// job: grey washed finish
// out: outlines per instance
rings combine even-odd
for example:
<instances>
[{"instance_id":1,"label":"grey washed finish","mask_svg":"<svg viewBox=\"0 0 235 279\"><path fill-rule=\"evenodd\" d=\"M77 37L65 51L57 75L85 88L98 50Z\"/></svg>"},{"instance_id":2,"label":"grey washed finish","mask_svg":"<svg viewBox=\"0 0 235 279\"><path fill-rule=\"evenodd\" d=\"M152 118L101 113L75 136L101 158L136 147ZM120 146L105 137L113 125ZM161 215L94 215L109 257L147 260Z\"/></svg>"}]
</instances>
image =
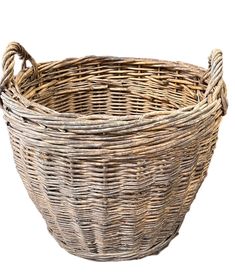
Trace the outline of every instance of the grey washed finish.
<instances>
[{"instance_id":1,"label":"grey washed finish","mask_svg":"<svg viewBox=\"0 0 235 279\"><path fill-rule=\"evenodd\" d=\"M222 54L220 50L214 50L209 57L209 69L206 70L190 64L149 59L102 57L93 56L38 64L19 43L10 43L3 58L3 76L1 84L1 97L17 168L30 197L46 221L49 231L63 248L75 255L94 260L122 260L139 258L160 252L176 236L184 218L206 174L216 142L220 122L227 109L226 90L222 77ZM22 70L14 77L14 57L17 53L23 61ZM25 66L28 59L33 67Z\"/></svg>"}]
</instances>

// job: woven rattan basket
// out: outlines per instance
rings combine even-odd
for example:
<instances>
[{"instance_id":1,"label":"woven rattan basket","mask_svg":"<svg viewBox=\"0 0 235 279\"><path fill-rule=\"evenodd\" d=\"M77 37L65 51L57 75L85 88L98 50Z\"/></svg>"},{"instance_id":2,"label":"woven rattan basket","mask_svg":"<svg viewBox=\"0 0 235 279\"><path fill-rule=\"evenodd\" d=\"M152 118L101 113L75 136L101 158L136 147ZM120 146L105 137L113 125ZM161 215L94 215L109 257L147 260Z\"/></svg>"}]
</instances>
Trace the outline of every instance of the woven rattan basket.
<instances>
[{"instance_id":1,"label":"woven rattan basket","mask_svg":"<svg viewBox=\"0 0 235 279\"><path fill-rule=\"evenodd\" d=\"M222 79L222 54L220 50L214 50L210 56L208 70L180 62L171 62L158 60L93 56L38 64L19 43L10 43L3 58L3 76L1 84L1 96L4 115L8 128L17 168L30 197L46 221L48 229L61 246L74 255L96 260L116 260L140 258L161 251L176 236L184 218L206 174L216 142L219 124L227 108L225 84ZM16 53L23 61L22 70L14 77L14 57ZM25 65L27 60L31 62L32 66Z\"/></svg>"}]
</instances>

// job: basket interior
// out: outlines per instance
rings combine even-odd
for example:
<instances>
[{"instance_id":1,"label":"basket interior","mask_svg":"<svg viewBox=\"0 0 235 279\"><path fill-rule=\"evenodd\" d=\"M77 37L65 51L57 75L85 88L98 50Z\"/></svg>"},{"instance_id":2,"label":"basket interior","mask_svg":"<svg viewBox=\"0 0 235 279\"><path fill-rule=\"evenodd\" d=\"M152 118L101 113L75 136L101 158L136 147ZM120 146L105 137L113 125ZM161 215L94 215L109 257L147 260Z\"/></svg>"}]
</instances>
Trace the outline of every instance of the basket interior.
<instances>
[{"instance_id":1,"label":"basket interior","mask_svg":"<svg viewBox=\"0 0 235 279\"><path fill-rule=\"evenodd\" d=\"M36 79L32 80L32 68L28 73L25 78L21 79L20 87L25 97L58 112L75 113L86 115L97 114L103 114L119 116L141 114L153 111L162 111L175 110L184 107L194 105L203 99L207 83L200 81L204 71L195 66L185 64L154 60L140 60L122 59L107 57L88 57L81 59L69 59L59 62L44 63L39 65L40 83Z\"/></svg>"}]
</instances>

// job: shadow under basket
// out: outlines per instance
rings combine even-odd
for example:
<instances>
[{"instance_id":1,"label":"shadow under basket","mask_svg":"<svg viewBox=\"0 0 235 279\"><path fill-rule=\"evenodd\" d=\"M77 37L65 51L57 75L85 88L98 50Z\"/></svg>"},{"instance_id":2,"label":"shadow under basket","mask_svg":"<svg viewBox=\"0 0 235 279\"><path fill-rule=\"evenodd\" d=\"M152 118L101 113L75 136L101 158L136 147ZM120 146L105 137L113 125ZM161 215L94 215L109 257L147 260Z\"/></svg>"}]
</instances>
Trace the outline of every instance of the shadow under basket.
<instances>
[{"instance_id":1,"label":"shadow under basket","mask_svg":"<svg viewBox=\"0 0 235 279\"><path fill-rule=\"evenodd\" d=\"M220 50L213 50L209 58L209 66L208 70L189 64L149 59L124 58L92 56L38 64L19 43L10 43L3 58L3 75L1 83L1 102L10 137L17 169L30 197L46 221L49 231L62 247L72 254L94 260L123 260L141 258L148 255L159 253L176 236L186 214L206 174L216 142L220 122L227 109L226 90L222 77L222 54ZM14 76L14 57L16 53L23 60L22 68L18 74ZM27 60L32 66L26 65Z\"/></svg>"}]
</instances>

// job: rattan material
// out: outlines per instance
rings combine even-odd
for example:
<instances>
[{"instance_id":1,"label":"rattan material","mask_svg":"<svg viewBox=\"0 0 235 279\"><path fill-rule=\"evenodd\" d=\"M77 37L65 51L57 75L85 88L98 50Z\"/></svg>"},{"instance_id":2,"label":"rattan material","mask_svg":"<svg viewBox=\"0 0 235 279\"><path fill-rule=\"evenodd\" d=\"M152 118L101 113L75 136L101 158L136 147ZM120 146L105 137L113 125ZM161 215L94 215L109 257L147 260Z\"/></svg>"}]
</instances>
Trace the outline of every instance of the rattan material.
<instances>
[{"instance_id":1,"label":"rattan material","mask_svg":"<svg viewBox=\"0 0 235 279\"><path fill-rule=\"evenodd\" d=\"M21 45L13 43L8 46L3 59L3 76L1 86L1 95L5 117L9 132L17 168L30 197L46 221L49 230L61 246L74 255L96 260L118 260L139 258L160 252L177 233L188 210L206 174L216 142L219 124L227 108L225 84L222 79L222 54L220 50L214 50L210 56L208 70L180 62L171 62L158 60L91 56L83 58L37 64ZM23 61L22 70L14 77L14 57L17 53ZM26 60L31 61L32 67L26 67Z\"/></svg>"}]
</instances>

